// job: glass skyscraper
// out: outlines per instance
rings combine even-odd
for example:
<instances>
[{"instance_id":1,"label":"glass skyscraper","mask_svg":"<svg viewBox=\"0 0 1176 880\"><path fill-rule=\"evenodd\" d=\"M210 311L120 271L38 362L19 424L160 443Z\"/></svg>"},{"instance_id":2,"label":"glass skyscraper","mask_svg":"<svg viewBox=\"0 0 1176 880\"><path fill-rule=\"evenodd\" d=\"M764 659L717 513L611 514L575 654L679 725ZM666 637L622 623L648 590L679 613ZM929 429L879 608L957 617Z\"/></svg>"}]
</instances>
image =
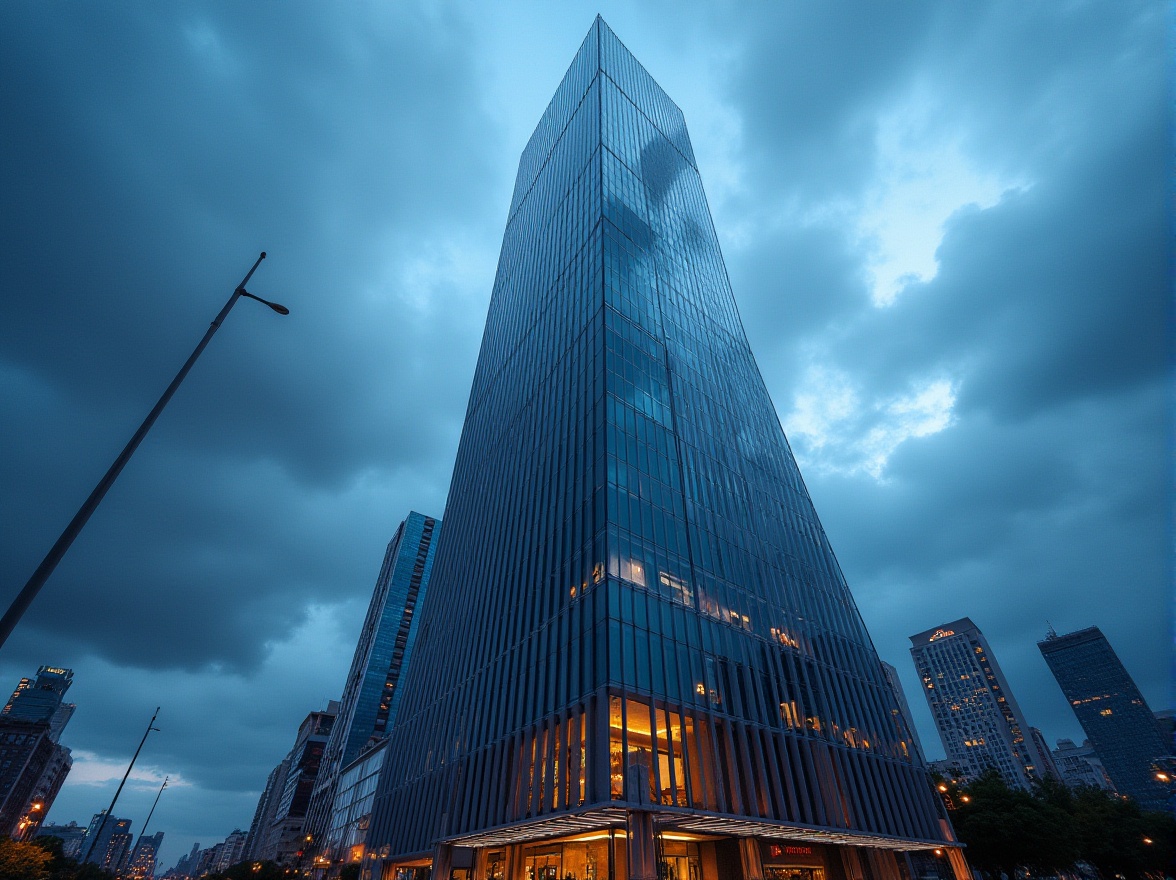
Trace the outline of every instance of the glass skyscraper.
<instances>
[{"instance_id":1,"label":"glass skyscraper","mask_svg":"<svg viewBox=\"0 0 1176 880\"><path fill-rule=\"evenodd\" d=\"M901 852L944 847L962 865L925 769L913 758L893 695L801 478L741 326L681 112L598 17L522 155L416 652L376 799L365 864L369 877L409 877L431 861L434 877L519 878L791 877L800 880L865 876L898 880Z\"/></svg>"},{"instance_id":2,"label":"glass skyscraper","mask_svg":"<svg viewBox=\"0 0 1176 880\"><path fill-rule=\"evenodd\" d=\"M339 775L370 743L384 739L394 723L402 695L402 678L410 662L420 618L415 611L427 593L441 522L414 511L401 523L388 545L364 621L331 735L326 745L304 830L313 836L315 850L331 861L340 857L339 842L328 834Z\"/></svg>"},{"instance_id":3,"label":"glass skyscraper","mask_svg":"<svg viewBox=\"0 0 1176 880\"><path fill-rule=\"evenodd\" d=\"M1166 741L1161 726L1114 650L1097 626L1060 636L1051 630L1049 636L1037 644L1102 764L1118 792L1135 798L1144 808L1160 810L1166 807L1167 789L1157 781L1153 767L1155 761L1173 753L1172 744Z\"/></svg>"}]
</instances>

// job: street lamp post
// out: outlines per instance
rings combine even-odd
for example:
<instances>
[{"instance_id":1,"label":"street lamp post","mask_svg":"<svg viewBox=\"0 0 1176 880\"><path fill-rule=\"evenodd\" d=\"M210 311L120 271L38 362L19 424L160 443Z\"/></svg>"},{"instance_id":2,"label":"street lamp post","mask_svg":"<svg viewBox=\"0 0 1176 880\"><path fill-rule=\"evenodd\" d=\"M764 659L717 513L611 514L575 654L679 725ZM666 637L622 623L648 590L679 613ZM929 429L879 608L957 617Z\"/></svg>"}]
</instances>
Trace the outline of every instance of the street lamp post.
<instances>
[{"instance_id":1,"label":"street lamp post","mask_svg":"<svg viewBox=\"0 0 1176 880\"><path fill-rule=\"evenodd\" d=\"M213 321L202 339L116 460L89 496L0 620L0 646L1 648L38 593L117 478L160 414L241 295L259 301L281 315L288 315L289 311L285 306L265 300L246 291L245 286L267 254L262 251L255 263L234 291L226 304Z\"/></svg>"},{"instance_id":2,"label":"street lamp post","mask_svg":"<svg viewBox=\"0 0 1176 880\"><path fill-rule=\"evenodd\" d=\"M112 818L114 808L144 744L151 731L159 731L154 725L161 707L157 707L118 787L113 798L98 827L93 839L89 841L89 847L86 854L81 863L86 864L93 853L94 848L108 821ZM99 860L103 859L100 854Z\"/></svg>"}]
</instances>

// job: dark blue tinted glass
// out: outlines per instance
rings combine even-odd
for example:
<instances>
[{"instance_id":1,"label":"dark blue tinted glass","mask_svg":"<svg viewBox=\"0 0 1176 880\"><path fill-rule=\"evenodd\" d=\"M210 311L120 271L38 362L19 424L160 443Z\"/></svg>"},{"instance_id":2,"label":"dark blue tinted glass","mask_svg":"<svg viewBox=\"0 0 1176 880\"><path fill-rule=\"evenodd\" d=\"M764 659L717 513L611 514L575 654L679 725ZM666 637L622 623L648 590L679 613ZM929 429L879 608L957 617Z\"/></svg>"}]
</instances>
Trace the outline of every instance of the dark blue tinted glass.
<instances>
[{"instance_id":1,"label":"dark blue tinted glass","mask_svg":"<svg viewBox=\"0 0 1176 880\"><path fill-rule=\"evenodd\" d=\"M941 841L939 815L926 772L912 757L895 700L797 469L742 329L681 112L598 18L542 119L521 160L419 638L375 807L372 846L394 857L428 852L435 843L549 816L601 816L603 807L654 804L678 810L893 840Z\"/></svg>"}]
</instances>

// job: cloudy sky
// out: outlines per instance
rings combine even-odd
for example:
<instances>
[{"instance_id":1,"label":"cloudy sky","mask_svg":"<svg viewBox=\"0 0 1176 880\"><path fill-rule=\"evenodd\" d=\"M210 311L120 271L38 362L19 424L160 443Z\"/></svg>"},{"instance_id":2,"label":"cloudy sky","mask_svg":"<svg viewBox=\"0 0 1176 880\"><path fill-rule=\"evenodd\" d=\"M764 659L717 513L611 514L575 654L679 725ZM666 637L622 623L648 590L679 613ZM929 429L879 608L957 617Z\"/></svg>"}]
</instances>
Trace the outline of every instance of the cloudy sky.
<instances>
[{"instance_id":1,"label":"cloudy sky","mask_svg":"<svg viewBox=\"0 0 1176 880\"><path fill-rule=\"evenodd\" d=\"M4 175L0 272L0 600L16 593L145 414L261 249L270 254L248 287L291 308L289 319L242 300L0 656L0 687L46 663L74 668L77 713L63 737L77 760L49 820L82 823L106 804L156 704L163 711L118 811L140 826L163 774L172 778L152 825L166 832L164 862L248 825L265 775L291 745L299 719L338 695L386 542L409 509L442 515L519 153L598 10L684 111L752 348L881 656L901 669L929 753L942 755L908 657L908 635L967 614L986 632L1028 718L1050 739L1083 736L1034 644L1046 631L1101 626L1155 709L1170 707L1168 160L1167 7L1162 3L646 4L47 4L28 1L0 7L0 166Z\"/></svg>"}]
</instances>

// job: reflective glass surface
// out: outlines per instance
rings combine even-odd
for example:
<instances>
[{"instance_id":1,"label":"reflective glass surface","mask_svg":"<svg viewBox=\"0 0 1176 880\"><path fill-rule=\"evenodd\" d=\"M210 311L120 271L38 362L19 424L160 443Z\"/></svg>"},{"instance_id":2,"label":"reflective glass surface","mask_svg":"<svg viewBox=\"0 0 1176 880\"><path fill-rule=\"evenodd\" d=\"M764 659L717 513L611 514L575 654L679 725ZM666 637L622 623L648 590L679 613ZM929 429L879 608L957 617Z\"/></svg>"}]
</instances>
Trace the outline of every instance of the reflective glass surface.
<instances>
[{"instance_id":1,"label":"reflective glass surface","mask_svg":"<svg viewBox=\"0 0 1176 880\"><path fill-rule=\"evenodd\" d=\"M1153 768L1155 759L1172 753L1172 746L1132 678L1099 628L1093 627L1061 636L1054 635L1037 644L1117 790L1134 798L1147 808L1161 810L1168 807L1166 788L1157 781Z\"/></svg>"},{"instance_id":2,"label":"reflective glass surface","mask_svg":"<svg viewBox=\"0 0 1176 880\"><path fill-rule=\"evenodd\" d=\"M393 855L427 852L435 842L474 831L604 805L646 805L908 839L940 840L939 815L925 770L913 761L893 695L799 474L740 323L681 112L598 18L522 155L421 629L375 806L371 844Z\"/></svg>"}]
</instances>

